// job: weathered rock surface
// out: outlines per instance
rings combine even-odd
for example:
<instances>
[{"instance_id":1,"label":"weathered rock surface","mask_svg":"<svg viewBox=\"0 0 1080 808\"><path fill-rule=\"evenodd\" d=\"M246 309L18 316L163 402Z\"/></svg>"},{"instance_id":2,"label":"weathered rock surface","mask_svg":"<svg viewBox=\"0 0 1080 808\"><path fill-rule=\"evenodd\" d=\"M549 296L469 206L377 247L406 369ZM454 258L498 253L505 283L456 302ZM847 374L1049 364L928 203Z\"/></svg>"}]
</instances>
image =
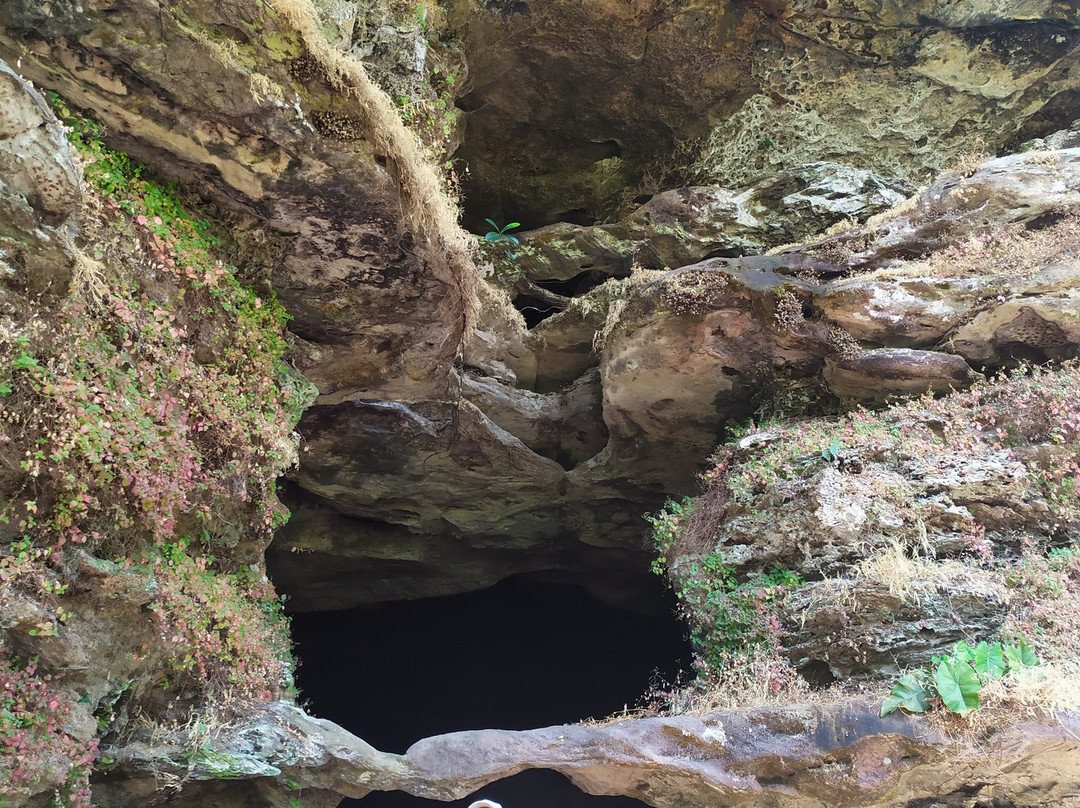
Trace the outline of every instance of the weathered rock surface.
<instances>
[{"instance_id":1,"label":"weathered rock surface","mask_svg":"<svg viewBox=\"0 0 1080 808\"><path fill-rule=\"evenodd\" d=\"M286 781L300 788L305 805L333 806L337 796L362 797L376 790L401 790L426 799L453 800L475 793L485 785L527 769L544 768L560 772L588 794L630 796L656 808L679 808L686 805L861 806L970 805L972 799L1004 799L1017 806L1065 804L1080 791L1080 723L1072 715L1015 724L1006 720L963 748L932 729L925 718L895 714L878 719L876 702L857 700L841 704L796 705L665 718L630 719L601 726L562 726L526 731L478 730L423 739L402 755L383 754L330 722L312 719L291 706L275 705L258 720L212 739L188 766L177 764L182 748L134 746L108 751L117 756L113 774L99 786L110 806L153 806L154 776L186 776L185 792L233 805L253 798L266 805L287 805Z\"/></svg>"},{"instance_id":2,"label":"weathered rock surface","mask_svg":"<svg viewBox=\"0 0 1080 808\"><path fill-rule=\"evenodd\" d=\"M927 550L947 557L970 548L964 537L975 520L986 529L986 537L1003 548L1015 542L1018 530L1037 536L1050 536L1052 516L1025 463L1006 450L951 450L943 444L933 456L913 456L900 447L872 444L842 449L839 467L814 454L794 459L805 468L803 475L730 507L714 538L726 562L743 574L761 573L780 565L810 578L839 574L894 541L908 542L918 536Z\"/></svg>"},{"instance_id":3,"label":"weathered rock surface","mask_svg":"<svg viewBox=\"0 0 1080 808\"><path fill-rule=\"evenodd\" d=\"M457 4L449 19L461 31L473 83L459 104L469 111L467 137L459 154L471 170L465 187L478 229L484 216L539 225L560 221L588 224L636 196L625 191L644 178L647 192L687 182L669 180L689 163L697 183L739 187L763 174L825 159L921 182L960 153L987 146L994 152L1036 115L1042 128L1023 137L1043 136L1075 119L1077 24L1071 5L977 2L955 7L922 3L824 2L681 3L626 6L601 0L515 5ZM696 139L689 153L672 158L676 142Z\"/></svg>"},{"instance_id":4,"label":"weathered rock surface","mask_svg":"<svg viewBox=\"0 0 1080 808\"><path fill-rule=\"evenodd\" d=\"M32 77L103 120L112 139L165 175L181 177L237 217L237 257L253 279L273 288L295 318L296 362L322 393L301 428L310 449L294 479L295 506L306 514L283 532L281 560L299 587L301 569L334 581L333 557L353 537L347 567L372 573L316 600L341 606L386 597L386 565L372 539L380 531L423 546L418 567L397 559L395 569L418 571L395 587L402 597L475 589L516 571L595 569L598 549L612 550L612 574L634 577L643 566L638 515L686 486L731 417L744 417L781 387L805 385L831 401L823 370L838 379L852 347L837 335L844 329L863 347L957 353L980 367L1010 363L1030 352L1053 359L1076 353L1069 280L1052 290L1001 277L885 278L869 274L827 281L838 272L935 247L982 229L1035 218L1049 206L1075 203L1075 154L1038 151L989 163L969 178L945 177L901 221L774 256L714 258L665 279L605 284L531 331L496 294L482 296L475 331L463 336L462 277L426 249L449 234L399 222L411 190L398 155L373 133L369 107L332 88L296 26L253 2L228 9L129 2L105 11L86 5L50 15L33 3L0 9L0 46ZM649 90L693 76L693 93L675 92L662 128L670 134L695 114L719 116L747 100L727 90L747 54L782 66L799 14L833 26L832 11L799 8L777 28L753 7L702 9L672 17L593 7L478 12L466 36L473 80L475 132L483 132L509 91L518 110L548 116L557 89L489 79L532 22L541 44L514 51L529 71L550 69L530 60L560 38L566 18L582 24L600 11L628 24L608 44L624 53L596 70L656 76L638 84ZM887 202L897 187L863 174L821 165L782 171L742 192L697 189L659 195L619 225L627 231L613 244L602 228L554 227L581 254L547 259L533 281L555 278L580 286L545 291L558 298L577 293L607 273L626 274L635 249L652 251L657 266L799 238L837 218ZM1064 40L1040 50L1043 68L1019 71L1007 95L949 88L957 114L968 114L992 97L995 111L970 130L1004 132L1063 88L1073 29L1046 10ZM622 143L624 163L631 164L630 136L591 134L599 119L619 129L631 104L642 122L649 103L620 96L576 122L585 141ZM954 359L932 359L947 369L925 379L908 353L898 391L969 379ZM338 49L366 48L351 12L323 5L323 23L339 32ZM368 57L387 66L417 42L412 22L383 44ZM991 9L980 20L979 43L1013 30L1012 15ZM719 49L688 71L683 54L712 25ZM538 149L527 138L519 152L539 166L547 150L574 151L557 139ZM589 51L591 36L583 27L562 68ZM864 8L864 31L876 30L893 18ZM875 83L897 77L887 47ZM936 134L914 153L944 154ZM475 45L494 34L499 41L479 57ZM840 64L821 51L823 76ZM893 146L923 137L906 128ZM547 96L532 108L519 91ZM713 217L683 218L689 205ZM532 171L515 163L506 180ZM655 70L675 57L671 77ZM157 56L161 40L169 44L169 60ZM766 57L762 45L787 42Z\"/></svg>"},{"instance_id":5,"label":"weathered rock surface","mask_svg":"<svg viewBox=\"0 0 1080 808\"><path fill-rule=\"evenodd\" d=\"M839 398L878 403L886 398L968 387L980 373L1027 358L1042 361L1072 357L1077 352L1077 225L1069 215L1037 231L1001 234L1029 214L989 203L978 218L970 214L968 187L990 200L998 193L1020 195L1029 169L1041 178L1052 163L1071 178L1073 159L1068 152L991 162L1009 169L948 180L948 194L936 186L915 202L902 227L893 218L883 225L892 257L876 256L881 268L854 273L845 263L856 259L853 234L769 255L714 258L667 273L643 271L630 278L611 280L573 299L563 311L527 331L506 304L493 296L481 328L465 350L461 392L472 403L452 419L445 407L434 440L397 403L354 403L352 423L337 406L311 410L313 455L296 477L301 486L358 520L353 528L362 536L387 515L433 547L460 549L452 575L424 579L401 593L465 589L491 581L492 565L477 563L475 579L463 573L480 547L516 548L522 572L571 563L592 566L590 546L619 547L624 559L638 558L641 524L628 514L654 509L665 494L689 490L695 473L732 418L744 419L765 401L779 414L800 414L821 403L835 407ZM787 531L783 517L771 525L747 524L739 546L781 529L794 549L803 530L826 537L831 529L800 524ZM341 437L361 429L357 407L377 414L381 424L362 442L346 444ZM1034 192L1020 207L1038 217L1050 209ZM300 522L284 538L303 548L307 540ZM934 221L950 234L927 246ZM1073 192L1064 185L1057 200L1068 211ZM879 232L872 223L858 233L870 244ZM351 462L331 449L348 444ZM394 446L388 467L379 446ZM323 550L323 541L312 535L310 547ZM443 504L454 519L439 522Z\"/></svg>"},{"instance_id":6,"label":"weathered rock surface","mask_svg":"<svg viewBox=\"0 0 1080 808\"><path fill-rule=\"evenodd\" d=\"M23 73L43 86L59 91L73 107L87 110L106 127L110 141L165 176L182 179L239 218L237 232L251 277L271 286L293 317L292 332L315 346L300 359L301 369L327 394L414 398L444 396L462 325L458 277L423 249L425 239L436 240L442 234L413 232L401 221L402 193L386 135L376 144L372 114L354 94L334 88L294 24L255 1L225 7L130 1L106 9L74 5L59 14L37 4L6 4L0 11L0 55L20 62Z\"/></svg>"},{"instance_id":7,"label":"weathered rock surface","mask_svg":"<svg viewBox=\"0 0 1080 808\"><path fill-rule=\"evenodd\" d=\"M840 253L841 262L848 267L875 267L892 258L909 258L943 248L959 238L1016 224L1028 224L1045 215L1075 208L1080 202L1080 148L1027 152L984 161L971 175L945 171L911 206L907 206L877 222L802 250L837 256L837 249L846 249L847 254Z\"/></svg>"},{"instance_id":8,"label":"weathered rock surface","mask_svg":"<svg viewBox=\"0 0 1080 808\"><path fill-rule=\"evenodd\" d=\"M633 263L648 269L676 269L710 257L755 254L770 248L811 239L839 221L860 220L898 205L915 190L904 181L888 181L869 172L833 163L812 163L769 175L739 191L713 186L686 187L660 193L618 223L589 226L560 223L520 235L521 245L513 250L515 258L510 260L498 249L491 250L498 274L519 275L533 281L558 280L569 281L588 271L600 276L626 277Z\"/></svg>"},{"instance_id":9,"label":"weathered rock surface","mask_svg":"<svg viewBox=\"0 0 1080 808\"><path fill-rule=\"evenodd\" d=\"M75 233L72 218L82 199L81 175L66 141L62 127L41 96L30 88L29 84L0 60L0 291L0 314L12 314L26 307L26 297L43 293L57 295L65 293L76 258L72 240Z\"/></svg>"},{"instance_id":10,"label":"weathered rock surface","mask_svg":"<svg viewBox=\"0 0 1080 808\"><path fill-rule=\"evenodd\" d=\"M980 378L961 357L932 351L922 351L904 348L870 350L856 356L827 360L823 375L832 390L839 398L867 403L881 403L887 400L930 392L938 394L968 387Z\"/></svg>"},{"instance_id":11,"label":"weathered rock surface","mask_svg":"<svg viewBox=\"0 0 1080 808\"><path fill-rule=\"evenodd\" d=\"M993 575L977 569L955 563L951 580L923 581L915 577L906 582L907 592L892 591L888 585L870 580L836 578L804 585L793 593L784 610L789 634L785 639L785 652L798 671L817 684L854 678L877 677L898 678L903 672L924 667L935 655L948 654L957 642L975 637L994 637L1006 616L1009 595Z\"/></svg>"}]
</instances>

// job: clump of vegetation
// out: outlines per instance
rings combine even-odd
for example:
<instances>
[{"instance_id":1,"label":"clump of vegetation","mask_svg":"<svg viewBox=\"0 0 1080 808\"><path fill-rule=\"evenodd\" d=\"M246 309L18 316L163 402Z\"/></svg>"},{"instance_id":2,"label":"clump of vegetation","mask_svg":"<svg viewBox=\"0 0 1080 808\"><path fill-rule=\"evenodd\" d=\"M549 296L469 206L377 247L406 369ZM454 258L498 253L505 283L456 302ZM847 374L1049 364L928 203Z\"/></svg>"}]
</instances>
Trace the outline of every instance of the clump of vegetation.
<instances>
[{"instance_id":1,"label":"clump of vegetation","mask_svg":"<svg viewBox=\"0 0 1080 808\"><path fill-rule=\"evenodd\" d=\"M76 554L147 579L142 591L154 593L146 621L156 623L164 649L145 649L131 659L141 692L156 690L144 703L174 706L146 719L185 722L197 715L224 714L292 694L288 630L277 597L259 565L250 565L288 514L276 497L276 477L297 460L297 439L292 429L314 389L284 363L286 313L273 298L242 286L233 268L218 260L217 241L208 222L190 213L175 186L150 181L143 166L104 146L97 124L74 115L55 94L53 101L85 170L86 200L80 223L87 254L79 257L67 296L37 300L42 312L22 319L0 352L0 532L15 539L0 554L0 605L16 595L29 598L54 616L27 630L30 637L61 635L77 571ZM65 673L4 652L0 666L0 780L40 791L42 784L62 783L57 805L89 806L86 780L97 744L77 744L62 728L72 700ZM97 705L106 727L112 711Z\"/></svg>"},{"instance_id":2,"label":"clump of vegetation","mask_svg":"<svg viewBox=\"0 0 1080 808\"><path fill-rule=\"evenodd\" d=\"M654 573L666 575L674 588L684 615L690 624L696 680L691 687L695 694L683 693L671 699L710 703L713 707L720 692L737 693L745 703L747 686L763 690L764 699L797 688L798 676L781 654L780 641L785 634L779 613L791 590L805 583L798 575L780 568L740 581L718 552L706 552L698 558L688 555L670 556L694 508L692 498L669 501L663 512L645 517L652 527L652 541L657 553L652 566Z\"/></svg>"},{"instance_id":3,"label":"clump of vegetation","mask_svg":"<svg viewBox=\"0 0 1080 808\"><path fill-rule=\"evenodd\" d=\"M1054 502L1063 531L1077 519L1074 477L1080 458L1076 440L1080 431L1080 366L1070 363L1058 370L1028 367L991 385L980 385L936 400L930 395L877 412L858 409L833 418L805 420L785 425L758 425L750 422L731 432L733 439L714 455L703 478L708 483L722 478L731 501L749 501L772 486L804 477L821 455L822 448L834 445L858 448L860 459L922 459L947 451L980 454L1046 442L1058 449L1050 455L1033 459L1029 465L1044 494ZM769 431L770 439L747 451L736 448L739 438Z\"/></svg>"},{"instance_id":4,"label":"clump of vegetation","mask_svg":"<svg viewBox=\"0 0 1080 808\"><path fill-rule=\"evenodd\" d=\"M215 557L191 552L189 541L164 546L154 566L159 590L151 607L158 624L160 638L167 651L168 670L173 679L172 690L215 700L235 700L241 704L266 703L290 691L292 681L288 624L281 612L282 603L265 577L246 568L230 574L214 572Z\"/></svg>"},{"instance_id":5,"label":"clump of vegetation","mask_svg":"<svg viewBox=\"0 0 1080 808\"><path fill-rule=\"evenodd\" d=\"M1005 580L1013 595L1011 613L999 633L1015 642L1024 637L1041 659L1068 666L1080 666L1080 549L1075 546L1052 548L1045 556L1029 547L1018 563L1011 565L1006 571Z\"/></svg>"},{"instance_id":6,"label":"clump of vegetation","mask_svg":"<svg viewBox=\"0 0 1080 808\"><path fill-rule=\"evenodd\" d=\"M284 516L275 492L276 474L296 460L290 429L298 414L290 372L283 362L285 313L272 298L264 299L239 284L232 269L214 258L215 241L205 220L195 219L179 202L175 189L144 180L142 167L101 145L94 123L75 118L60 104L90 185L99 192L97 218L86 223L100 249L76 275L73 289L50 322L31 327L10 346L0 376L0 416L6 453L20 469L1 519L54 555L69 545L103 545L115 553L149 542L159 546L179 533L198 535L205 527L236 519L243 510L254 511L250 524L236 522L233 539L265 541Z\"/></svg>"},{"instance_id":7,"label":"clump of vegetation","mask_svg":"<svg viewBox=\"0 0 1080 808\"><path fill-rule=\"evenodd\" d=\"M55 804L75 808L92 808L89 781L91 765L96 755L97 741L81 742L69 735L65 726L71 709L70 696L54 687L50 675L39 672L36 658L21 664L0 653L0 780L4 785L4 791L26 789L40 782L60 782L64 784L55 796Z\"/></svg>"},{"instance_id":8,"label":"clump of vegetation","mask_svg":"<svg viewBox=\"0 0 1080 808\"><path fill-rule=\"evenodd\" d=\"M882 704L880 715L884 716L900 708L910 712L926 712L933 702L938 701L949 710L963 717L980 706L980 694L984 685L991 680L1000 679L1008 673L1015 674L1040 664L1038 658L1022 640L1017 644L988 643L984 641L973 647L965 642L956 643L951 654L933 657L932 667L909 672L903 675Z\"/></svg>"}]
</instances>

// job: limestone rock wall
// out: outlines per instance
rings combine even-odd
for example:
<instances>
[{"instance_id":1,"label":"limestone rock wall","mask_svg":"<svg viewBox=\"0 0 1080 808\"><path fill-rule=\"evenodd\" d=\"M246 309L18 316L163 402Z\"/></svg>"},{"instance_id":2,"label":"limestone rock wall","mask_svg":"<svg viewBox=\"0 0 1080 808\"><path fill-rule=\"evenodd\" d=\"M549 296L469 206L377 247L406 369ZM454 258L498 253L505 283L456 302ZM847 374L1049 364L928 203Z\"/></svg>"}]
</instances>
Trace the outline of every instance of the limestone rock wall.
<instances>
[{"instance_id":1,"label":"limestone rock wall","mask_svg":"<svg viewBox=\"0 0 1080 808\"><path fill-rule=\"evenodd\" d=\"M994 153L1021 133L1020 140L1061 128L1075 118L1076 17L1072 5L979 3L943 6L918 2L640 3L630 6L599 0L568 3L456 4L450 18L462 31L466 55L474 65L470 90L459 102L470 114L462 155L471 170L466 186L477 228L484 216L539 226L559 221L587 224L645 196L688 181L738 188L760 175L820 160L831 160L922 183L961 153L984 150ZM1033 117L1046 131L1024 131Z\"/></svg>"}]
</instances>

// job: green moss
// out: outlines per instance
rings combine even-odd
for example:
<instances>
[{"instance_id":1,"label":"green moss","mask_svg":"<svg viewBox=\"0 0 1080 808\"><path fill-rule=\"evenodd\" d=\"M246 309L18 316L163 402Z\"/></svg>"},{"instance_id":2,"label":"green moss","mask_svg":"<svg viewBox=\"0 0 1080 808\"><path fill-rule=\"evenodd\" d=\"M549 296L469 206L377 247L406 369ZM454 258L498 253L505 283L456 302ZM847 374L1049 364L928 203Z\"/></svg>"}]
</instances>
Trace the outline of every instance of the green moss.
<instances>
[{"instance_id":1,"label":"green moss","mask_svg":"<svg viewBox=\"0 0 1080 808\"><path fill-rule=\"evenodd\" d=\"M200 780L225 780L246 779L254 777L273 777L281 774L280 769L250 756L215 751L208 745L204 745L189 756L186 762L193 778Z\"/></svg>"},{"instance_id":2,"label":"green moss","mask_svg":"<svg viewBox=\"0 0 1080 808\"><path fill-rule=\"evenodd\" d=\"M263 36L263 41L272 59L281 62L299 58L304 52L303 44L295 34L284 32L273 32Z\"/></svg>"}]
</instances>

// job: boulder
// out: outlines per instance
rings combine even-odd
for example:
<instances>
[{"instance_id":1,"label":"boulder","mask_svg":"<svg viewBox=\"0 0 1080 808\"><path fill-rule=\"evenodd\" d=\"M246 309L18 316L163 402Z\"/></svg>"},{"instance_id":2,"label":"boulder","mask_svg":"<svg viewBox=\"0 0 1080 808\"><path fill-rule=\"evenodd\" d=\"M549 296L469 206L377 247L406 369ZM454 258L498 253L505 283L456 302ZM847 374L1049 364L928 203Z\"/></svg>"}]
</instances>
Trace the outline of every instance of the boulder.
<instances>
[{"instance_id":1,"label":"boulder","mask_svg":"<svg viewBox=\"0 0 1080 808\"><path fill-rule=\"evenodd\" d=\"M37 294L64 295L78 258L73 240L77 232L74 216L82 201L81 171L69 146L61 124L42 95L8 65L0 60L0 315L16 314L29 308L26 298Z\"/></svg>"},{"instance_id":2,"label":"boulder","mask_svg":"<svg viewBox=\"0 0 1080 808\"><path fill-rule=\"evenodd\" d=\"M903 348L869 350L856 356L827 359L823 376L833 392L840 398L869 404L931 392L937 394L968 387L983 377L973 371L961 357L944 353Z\"/></svg>"},{"instance_id":3,"label":"boulder","mask_svg":"<svg viewBox=\"0 0 1080 808\"><path fill-rule=\"evenodd\" d=\"M788 636L784 639L785 652L797 670L814 683L821 685L837 680L882 677L897 678L906 671L925 667L935 655L948 654L958 641L994 636L1006 617L1009 594L993 574L975 567L959 564L948 567L953 573L945 580L941 571L924 562L924 567L934 571L937 580L921 580L917 577L903 582L907 592L871 579L833 578L797 588L783 609Z\"/></svg>"},{"instance_id":4,"label":"boulder","mask_svg":"<svg viewBox=\"0 0 1080 808\"><path fill-rule=\"evenodd\" d=\"M634 264L651 269L674 269L720 255L729 256L758 253L767 249L813 238L839 221L862 220L900 204L915 189L904 181L888 180L869 172L834 163L812 163L764 176L749 186L732 191L718 186L693 186L662 192L616 223L587 226L559 223L522 234L512 260L497 248L490 251L498 277L520 275L534 281L570 281L590 273L597 277L626 277Z\"/></svg>"}]
</instances>

